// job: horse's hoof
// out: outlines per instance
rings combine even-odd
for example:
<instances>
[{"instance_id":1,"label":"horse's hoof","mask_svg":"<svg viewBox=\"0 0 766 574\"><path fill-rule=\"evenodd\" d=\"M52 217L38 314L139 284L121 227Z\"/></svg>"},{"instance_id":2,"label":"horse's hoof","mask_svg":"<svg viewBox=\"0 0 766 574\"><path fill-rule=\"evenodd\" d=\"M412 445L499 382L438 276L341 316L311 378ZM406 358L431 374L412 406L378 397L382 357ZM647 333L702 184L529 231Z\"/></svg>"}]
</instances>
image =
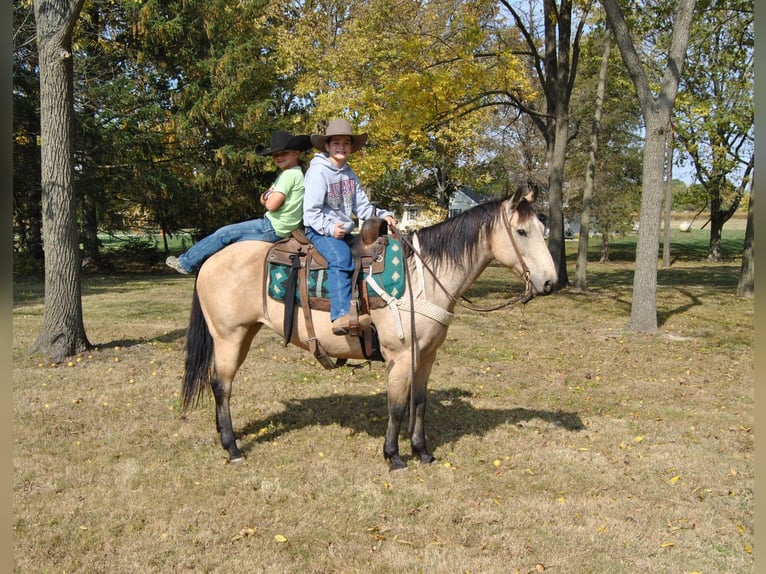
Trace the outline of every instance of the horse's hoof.
<instances>
[{"instance_id":1,"label":"horse's hoof","mask_svg":"<svg viewBox=\"0 0 766 574\"><path fill-rule=\"evenodd\" d=\"M244 456L240 456L238 457L230 457L228 462L231 464L237 465L242 463L246 460Z\"/></svg>"},{"instance_id":2,"label":"horse's hoof","mask_svg":"<svg viewBox=\"0 0 766 574\"><path fill-rule=\"evenodd\" d=\"M420 459L422 464L429 464L433 463L436 459L434 456L429 453L425 453L421 454Z\"/></svg>"},{"instance_id":3,"label":"horse's hoof","mask_svg":"<svg viewBox=\"0 0 766 574\"><path fill-rule=\"evenodd\" d=\"M408 469L406 463L399 457L391 457L390 461L389 472L404 470Z\"/></svg>"}]
</instances>

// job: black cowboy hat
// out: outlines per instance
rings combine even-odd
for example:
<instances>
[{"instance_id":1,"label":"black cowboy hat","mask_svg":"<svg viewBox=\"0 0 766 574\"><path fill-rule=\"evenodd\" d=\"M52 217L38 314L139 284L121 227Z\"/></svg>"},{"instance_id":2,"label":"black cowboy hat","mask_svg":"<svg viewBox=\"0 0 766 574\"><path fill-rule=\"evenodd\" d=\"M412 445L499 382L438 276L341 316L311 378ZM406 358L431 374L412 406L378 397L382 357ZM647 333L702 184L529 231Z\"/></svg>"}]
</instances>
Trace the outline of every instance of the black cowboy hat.
<instances>
[{"instance_id":1,"label":"black cowboy hat","mask_svg":"<svg viewBox=\"0 0 766 574\"><path fill-rule=\"evenodd\" d=\"M259 145L256 149L256 153L260 155L269 155L273 153L288 150L306 151L312 147L311 138L307 135L295 135L286 131L277 131L272 134L270 140L270 146L266 147Z\"/></svg>"}]
</instances>

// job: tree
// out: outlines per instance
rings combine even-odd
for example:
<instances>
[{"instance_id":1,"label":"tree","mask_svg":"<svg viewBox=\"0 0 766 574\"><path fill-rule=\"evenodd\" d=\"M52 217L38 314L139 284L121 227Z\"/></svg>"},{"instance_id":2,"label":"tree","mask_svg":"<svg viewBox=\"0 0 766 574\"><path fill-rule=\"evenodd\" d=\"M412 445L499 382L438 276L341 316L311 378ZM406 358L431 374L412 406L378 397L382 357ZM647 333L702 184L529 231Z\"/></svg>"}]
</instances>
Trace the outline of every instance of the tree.
<instances>
[{"instance_id":1,"label":"tree","mask_svg":"<svg viewBox=\"0 0 766 574\"><path fill-rule=\"evenodd\" d=\"M43 228L45 257L45 304L43 328L32 348L32 352L39 352L57 361L88 349L90 345L85 333L82 310L80 265L73 184L73 91L72 32L85 0L34 0L40 73L41 152Z\"/></svg>"},{"instance_id":2,"label":"tree","mask_svg":"<svg viewBox=\"0 0 766 574\"><path fill-rule=\"evenodd\" d=\"M642 183L641 205L630 321L627 327L629 331L653 333L658 331L657 314L657 272L659 245L659 228L662 202L666 134L670 124L670 117L678 90L684 65L695 0L678 0L673 19L672 34L662 81L657 96L652 93L648 75L633 42L624 14L616 0L603 0L610 26L614 33L624 61L637 93L645 125L645 141Z\"/></svg>"},{"instance_id":3,"label":"tree","mask_svg":"<svg viewBox=\"0 0 766 574\"><path fill-rule=\"evenodd\" d=\"M609 262L610 255L610 241L614 235L632 231L640 203L641 159L643 144L640 138L642 123L637 99L624 97L634 89L618 52L610 47L607 77L603 77L606 26L602 25L594 28L582 43L577 85L572 97L571 113L573 117L596 118L599 103L602 109L598 121L581 122L579 137L573 140L569 147L568 167L570 190L566 198L570 216L584 212L588 186L587 177L592 178L593 191L588 200L589 222L584 222L581 214L581 233L578 245L575 287L584 288L588 239L587 233L592 229L599 232L601 240L601 263ZM603 97L599 96L599 85L604 87ZM598 138L594 143L594 133L597 129Z\"/></svg>"},{"instance_id":4,"label":"tree","mask_svg":"<svg viewBox=\"0 0 766 574\"><path fill-rule=\"evenodd\" d=\"M526 44L525 53L541 87L545 100L545 113L537 112L531 102L517 101L519 108L532 116L545 138L547 149L548 177L549 225L550 231L549 246L558 274L558 289L569 285L566 262L563 201L564 175L567 147L572 136L570 128L569 104L577 73L580 45L591 4L590 0L578 5L568 0L563 0L557 5L555 0L543 0L543 37L541 46L530 13L530 23L526 22L521 13L507 0L499 1L510 13ZM581 10L580 19L573 33L573 14L578 6Z\"/></svg>"},{"instance_id":5,"label":"tree","mask_svg":"<svg viewBox=\"0 0 766 574\"><path fill-rule=\"evenodd\" d=\"M490 30L494 15L491 1L467 2L461 0L423 3L415 1L343 2L329 0L313 3L295 3L298 14L293 27L280 33L280 50L283 68L299 77L297 92L311 103L313 116L320 122L339 115L348 118L371 136L364 153L354 159L354 168L373 191L373 199L394 202L411 201L404 189L391 198L382 197L377 182L388 181L390 171L405 171L413 184L428 180L434 198L444 207L464 165L471 163L478 154L479 142L488 113L481 104L464 111L460 105L479 100L494 80L500 77L520 91L528 89L518 59L506 52L501 55L504 64L493 69L482 59L491 41Z\"/></svg>"},{"instance_id":6,"label":"tree","mask_svg":"<svg viewBox=\"0 0 766 574\"><path fill-rule=\"evenodd\" d=\"M581 290L587 290L587 264L591 219L591 202L594 184L596 165L596 157L598 149L598 139L603 108L604 95L606 90L607 73L611 46L611 35L607 29L604 38L602 58L598 78L597 92L590 141L589 157L586 172L585 185L583 191L576 269L575 287Z\"/></svg>"},{"instance_id":7,"label":"tree","mask_svg":"<svg viewBox=\"0 0 766 574\"><path fill-rule=\"evenodd\" d=\"M679 141L694 166L696 178L704 189L708 200L710 231L708 261L721 261L721 234L723 226L735 213L745 192L753 166L754 128L754 16L752 0L701 0L700 7L704 15L693 23L687 66L683 77L679 99L677 116L674 122Z\"/></svg>"},{"instance_id":8,"label":"tree","mask_svg":"<svg viewBox=\"0 0 766 574\"><path fill-rule=\"evenodd\" d=\"M754 246L754 209L753 205L754 199L753 194L754 186L751 179L751 185L749 197L748 212L744 245L740 274L737 290L737 296L741 297L750 298L754 298L754 281L755 269Z\"/></svg>"}]
</instances>

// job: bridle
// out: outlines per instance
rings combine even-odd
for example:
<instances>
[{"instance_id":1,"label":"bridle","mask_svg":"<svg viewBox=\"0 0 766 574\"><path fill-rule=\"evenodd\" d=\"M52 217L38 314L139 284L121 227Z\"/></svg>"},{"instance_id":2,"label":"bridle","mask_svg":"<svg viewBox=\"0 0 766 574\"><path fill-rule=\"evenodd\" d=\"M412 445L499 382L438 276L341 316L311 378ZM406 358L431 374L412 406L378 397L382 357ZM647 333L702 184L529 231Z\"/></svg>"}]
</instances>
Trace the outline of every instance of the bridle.
<instances>
[{"instance_id":1,"label":"bridle","mask_svg":"<svg viewBox=\"0 0 766 574\"><path fill-rule=\"evenodd\" d=\"M450 299L454 303L459 304L463 307L478 312L489 312L509 308L516 305L525 303L531 300L534 296L533 286L530 277L530 271L524 260L516 241L507 211L504 205L502 207L502 220L509 237L516 256L520 263L522 268L522 277L525 282L525 294L514 297L503 303L493 306L487 307L477 306L464 296L459 299L452 295L448 290L440 281L433 270L426 263L421 256L418 250L402 235L401 240L408 245L417 258L418 257L435 282L440 288Z\"/></svg>"}]
</instances>

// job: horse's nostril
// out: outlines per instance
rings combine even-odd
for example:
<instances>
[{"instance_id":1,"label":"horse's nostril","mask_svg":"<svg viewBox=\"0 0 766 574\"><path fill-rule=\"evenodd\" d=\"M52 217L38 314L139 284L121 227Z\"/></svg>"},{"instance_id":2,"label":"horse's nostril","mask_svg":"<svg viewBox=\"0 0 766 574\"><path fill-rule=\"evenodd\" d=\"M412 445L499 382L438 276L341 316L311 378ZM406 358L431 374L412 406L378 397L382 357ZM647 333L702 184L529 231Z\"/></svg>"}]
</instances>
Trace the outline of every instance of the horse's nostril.
<instances>
[{"instance_id":1,"label":"horse's nostril","mask_svg":"<svg viewBox=\"0 0 766 574\"><path fill-rule=\"evenodd\" d=\"M547 294L551 293L551 292L553 288L552 282L549 280L545 282L544 287L544 293Z\"/></svg>"}]
</instances>

